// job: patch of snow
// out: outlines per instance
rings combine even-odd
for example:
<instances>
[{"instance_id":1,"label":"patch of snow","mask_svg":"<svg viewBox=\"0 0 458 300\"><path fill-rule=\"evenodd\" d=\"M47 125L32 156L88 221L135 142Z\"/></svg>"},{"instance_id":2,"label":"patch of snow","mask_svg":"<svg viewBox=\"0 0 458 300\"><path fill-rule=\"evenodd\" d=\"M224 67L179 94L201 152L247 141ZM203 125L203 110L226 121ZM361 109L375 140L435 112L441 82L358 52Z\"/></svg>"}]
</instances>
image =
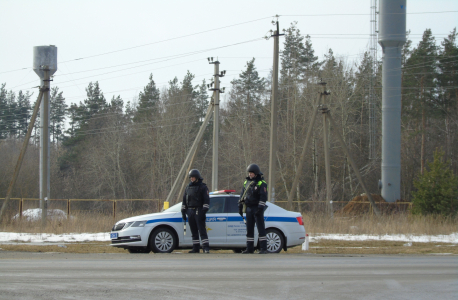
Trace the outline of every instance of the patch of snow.
<instances>
[{"instance_id":1,"label":"patch of snow","mask_svg":"<svg viewBox=\"0 0 458 300\"><path fill-rule=\"evenodd\" d=\"M16 241L37 243L38 242L73 242L96 241L110 241L110 235L108 232L94 233L76 233L64 234L56 235L58 234L39 233L37 234L29 233L0 232L0 243L3 242Z\"/></svg>"},{"instance_id":2,"label":"patch of snow","mask_svg":"<svg viewBox=\"0 0 458 300\"><path fill-rule=\"evenodd\" d=\"M34 209L28 209L24 211L23 210L22 218L27 221L37 221L41 220L42 216L42 211L39 207ZM47 209L47 218L51 220L60 220L67 219L67 215L63 210L57 209ZM19 214L16 214L13 218L13 220L16 220L20 218Z\"/></svg>"},{"instance_id":3,"label":"patch of snow","mask_svg":"<svg viewBox=\"0 0 458 300\"><path fill-rule=\"evenodd\" d=\"M362 235L340 234L319 234L313 237L310 237L310 242L317 241L321 239L334 240L361 241L371 240L384 241L414 242L421 242L425 243L430 242L436 242L451 243L458 244L458 233L455 233L447 235L406 235L402 234L388 235Z\"/></svg>"}]
</instances>

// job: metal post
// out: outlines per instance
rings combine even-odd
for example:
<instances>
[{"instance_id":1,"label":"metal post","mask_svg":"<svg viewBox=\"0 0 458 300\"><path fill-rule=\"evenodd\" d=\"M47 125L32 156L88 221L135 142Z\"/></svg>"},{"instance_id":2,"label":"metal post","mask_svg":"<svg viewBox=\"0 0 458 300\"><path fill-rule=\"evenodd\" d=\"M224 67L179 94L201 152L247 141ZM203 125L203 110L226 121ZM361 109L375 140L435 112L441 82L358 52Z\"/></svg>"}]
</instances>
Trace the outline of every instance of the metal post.
<instances>
[{"instance_id":1,"label":"metal post","mask_svg":"<svg viewBox=\"0 0 458 300\"><path fill-rule=\"evenodd\" d=\"M379 26L379 42L382 47L383 53L382 76L382 162L381 166L382 176L381 182L382 190L382 197L388 202L394 202L400 199L401 195L400 183L401 179L401 74L402 45L406 42L406 0L380 0Z\"/></svg>"},{"instance_id":2,"label":"metal post","mask_svg":"<svg viewBox=\"0 0 458 300\"><path fill-rule=\"evenodd\" d=\"M321 93L322 105L321 109L323 117L323 141L325 161L326 185L326 200L331 217L333 217L332 200L332 192L331 177L329 145L328 135L329 131L327 116L326 96L330 93L326 92L326 82L319 82L323 87L323 92Z\"/></svg>"},{"instance_id":3,"label":"metal post","mask_svg":"<svg viewBox=\"0 0 458 300\"><path fill-rule=\"evenodd\" d=\"M113 200L113 218L115 222L116 219L116 200Z\"/></svg>"},{"instance_id":4,"label":"metal post","mask_svg":"<svg viewBox=\"0 0 458 300\"><path fill-rule=\"evenodd\" d=\"M268 194L268 201L274 203L275 201L275 189L276 177L277 155L277 134L279 102L278 97L278 80L279 58L279 36L284 34L279 34L279 25L278 20L276 23L277 29L272 36L274 37L273 69L272 78L272 87L271 110L271 120L270 141L269 164Z\"/></svg>"},{"instance_id":5,"label":"metal post","mask_svg":"<svg viewBox=\"0 0 458 300\"><path fill-rule=\"evenodd\" d=\"M50 83L49 68L46 66L44 70L44 78L42 81L45 91L43 96L43 100L40 109L40 166L40 207L42 211L42 226L46 226L47 210L47 204L50 197L50 150L49 146L50 142L50 132L49 123L50 107L49 103L50 93L49 89Z\"/></svg>"},{"instance_id":6,"label":"metal post","mask_svg":"<svg viewBox=\"0 0 458 300\"><path fill-rule=\"evenodd\" d=\"M23 210L23 199L22 197L19 201L19 214L20 220L22 220Z\"/></svg>"},{"instance_id":7,"label":"metal post","mask_svg":"<svg viewBox=\"0 0 458 300\"><path fill-rule=\"evenodd\" d=\"M219 94L220 92L219 87L220 83L219 76L219 62L218 60L214 62L214 81L215 87L213 96L214 100L214 106L213 129L213 145L212 168L212 190L215 191L218 189L218 158L219 136Z\"/></svg>"}]
</instances>

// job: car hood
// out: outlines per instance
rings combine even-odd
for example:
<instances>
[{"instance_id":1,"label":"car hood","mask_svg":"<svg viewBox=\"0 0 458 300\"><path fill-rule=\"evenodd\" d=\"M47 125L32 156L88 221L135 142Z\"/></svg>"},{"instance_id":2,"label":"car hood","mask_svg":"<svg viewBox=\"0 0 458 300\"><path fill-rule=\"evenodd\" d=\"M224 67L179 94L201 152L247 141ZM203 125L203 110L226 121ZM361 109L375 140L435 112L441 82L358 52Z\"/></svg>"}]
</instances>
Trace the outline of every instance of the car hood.
<instances>
[{"instance_id":1,"label":"car hood","mask_svg":"<svg viewBox=\"0 0 458 300\"><path fill-rule=\"evenodd\" d=\"M120 220L115 224L119 223L123 223L137 221L147 221L156 219L161 218L166 218L174 216L179 212L161 212L159 213L146 214L144 215L136 216Z\"/></svg>"}]
</instances>

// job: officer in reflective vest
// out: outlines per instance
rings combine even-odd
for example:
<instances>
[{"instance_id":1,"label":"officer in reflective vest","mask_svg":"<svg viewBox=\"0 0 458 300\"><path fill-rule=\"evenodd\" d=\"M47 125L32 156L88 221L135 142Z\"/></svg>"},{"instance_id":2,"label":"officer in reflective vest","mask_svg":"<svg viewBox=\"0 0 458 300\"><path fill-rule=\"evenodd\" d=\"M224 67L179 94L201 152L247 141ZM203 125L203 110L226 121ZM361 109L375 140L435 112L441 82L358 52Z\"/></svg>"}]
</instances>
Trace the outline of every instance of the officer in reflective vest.
<instances>
[{"instance_id":1,"label":"officer in reflective vest","mask_svg":"<svg viewBox=\"0 0 458 300\"><path fill-rule=\"evenodd\" d=\"M246 209L247 245L246 250L241 253L246 254L254 253L254 229L256 223L259 235L259 247L260 249L259 254L267 254L267 242L264 218L264 211L266 206L267 196L267 184L262 176L259 166L255 164L250 164L247 169L249 175L246 179L244 183L239 201L239 214L242 214L245 205Z\"/></svg>"},{"instance_id":2,"label":"officer in reflective vest","mask_svg":"<svg viewBox=\"0 0 458 300\"><path fill-rule=\"evenodd\" d=\"M203 180L200 173L197 169L193 169L189 173L190 182L185 191L183 198L182 207L181 211L183 215L183 219L185 219L187 213L188 220L192 235L193 249L188 253L199 253L200 251L199 233L202 243L203 253L209 253L209 242L206 227L206 214L209 208L209 191L205 183L202 182Z\"/></svg>"}]
</instances>

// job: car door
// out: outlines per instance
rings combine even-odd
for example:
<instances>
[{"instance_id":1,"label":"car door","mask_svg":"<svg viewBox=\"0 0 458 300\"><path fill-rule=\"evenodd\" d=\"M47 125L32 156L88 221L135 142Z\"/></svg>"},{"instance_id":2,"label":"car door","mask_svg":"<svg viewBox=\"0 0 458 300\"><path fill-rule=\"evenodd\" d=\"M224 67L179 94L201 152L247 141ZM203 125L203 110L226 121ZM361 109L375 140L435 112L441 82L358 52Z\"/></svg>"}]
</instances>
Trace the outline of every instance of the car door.
<instances>
[{"instance_id":1,"label":"car door","mask_svg":"<svg viewBox=\"0 0 458 300\"><path fill-rule=\"evenodd\" d=\"M207 213L206 218L206 225L210 246L224 246L226 243L227 218L227 214L225 211L225 205L226 205L224 196L214 196L210 198L210 207Z\"/></svg>"},{"instance_id":2,"label":"car door","mask_svg":"<svg viewBox=\"0 0 458 300\"><path fill-rule=\"evenodd\" d=\"M228 245L244 247L246 244L246 226L238 212L238 204L239 196L227 196L226 199L227 223L227 243ZM256 238L257 236L257 232L255 232Z\"/></svg>"}]
</instances>

